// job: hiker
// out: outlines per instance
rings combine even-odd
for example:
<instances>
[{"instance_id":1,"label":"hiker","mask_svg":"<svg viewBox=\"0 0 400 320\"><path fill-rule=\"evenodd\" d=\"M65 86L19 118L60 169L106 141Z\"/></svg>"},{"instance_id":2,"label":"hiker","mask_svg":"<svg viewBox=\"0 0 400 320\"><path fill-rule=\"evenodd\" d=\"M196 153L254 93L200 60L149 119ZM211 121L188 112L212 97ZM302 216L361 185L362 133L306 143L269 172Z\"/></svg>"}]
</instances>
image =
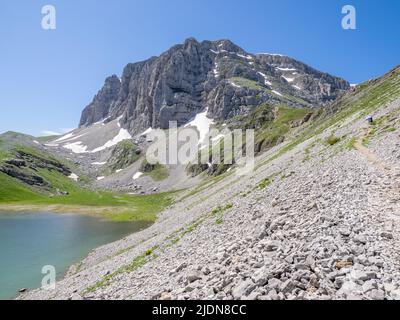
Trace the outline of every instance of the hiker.
<instances>
[{"instance_id":1,"label":"hiker","mask_svg":"<svg viewBox=\"0 0 400 320\"><path fill-rule=\"evenodd\" d=\"M372 116L368 116L367 119L367 121L370 123L368 124L373 124L373 117Z\"/></svg>"}]
</instances>

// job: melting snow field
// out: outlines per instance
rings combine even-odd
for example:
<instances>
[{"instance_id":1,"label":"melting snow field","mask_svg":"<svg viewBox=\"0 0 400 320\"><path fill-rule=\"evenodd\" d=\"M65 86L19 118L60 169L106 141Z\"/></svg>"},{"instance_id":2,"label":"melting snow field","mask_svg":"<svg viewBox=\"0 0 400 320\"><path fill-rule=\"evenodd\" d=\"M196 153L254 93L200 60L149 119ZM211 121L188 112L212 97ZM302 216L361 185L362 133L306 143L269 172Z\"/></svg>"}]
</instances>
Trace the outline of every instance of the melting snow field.
<instances>
[{"instance_id":1,"label":"melting snow field","mask_svg":"<svg viewBox=\"0 0 400 320\"><path fill-rule=\"evenodd\" d=\"M127 140L132 138L132 137L126 129L121 128L118 134L112 139L107 142L102 146L95 149L91 151L91 153L95 153L101 151L102 151L115 145L124 140Z\"/></svg>"},{"instance_id":2,"label":"melting snow field","mask_svg":"<svg viewBox=\"0 0 400 320\"><path fill-rule=\"evenodd\" d=\"M99 176L101 177L97 177L98 182L99 181L104 179L106 177L102 176Z\"/></svg>"},{"instance_id":3,"label":"melting snow field","mask_svg":"<svg viewBox=\"0 0 400 320\"><path fill-rule=\"evenodd\" d=\"M290 78L288 77L282 76L286 81L290 83L294 81L294 78Z\"/></svg>"},{"instance_id":4,"label":"melting snow field","mask_svg":"<svg viewBox=\"0 0 400 320\"><path fill-rule=\"evenodd\" d=\"M107 163L105 162L93 162L90 164L94 165L98 165L101 166Z\"/></svg>"},{"instance_id":5,"label":"melting snow field","mask_svg":"<svg viewBox=\"0 0 400 320\"><path fill-rule=\"evenodd\" d=\"M134 180L135 180L141 177L143 174L142 172L138 172L134 174L133 179Z\"/></svg>"},{"instance_id":6,"label":"melting snow field","mask_svg":"<svg viewBox=\"0 0 400 320\"><path fill-rule=\"evenodd\" d=\"M69 133L65 135L54 141L55 142L61 142L65 140L67 140L73 137L74 137L73 133Z\"/></svg>"},{"instance_id":7,"label":"melting snow field","mask_svg":"<svg viewBox=\"0 0 400 320\"><path fill-rule=\"evenodd\" d=\"M78 154L83 153L87 153L87 146L83 145L81 141L77 141L79 142L70 143L63 146L63 147L72 151L73 152Z\"/></svg>"},{"instance_id":8,"label":"melting snow field","mask_svg":"<svg viewBox=\"0 0 400 320\"><path fill-rule=\"evenodd\" d=\"M207 115L208 110L207 108L204 112L200 113L198 113L192 121L188 123L183 127L188 127L193 126L191 127L196 127L199 132L200 136L199 137L199 144L203 143L210 129L210 126L214 123L212 119L208 118Z\"/></svg>"}]
</instances>

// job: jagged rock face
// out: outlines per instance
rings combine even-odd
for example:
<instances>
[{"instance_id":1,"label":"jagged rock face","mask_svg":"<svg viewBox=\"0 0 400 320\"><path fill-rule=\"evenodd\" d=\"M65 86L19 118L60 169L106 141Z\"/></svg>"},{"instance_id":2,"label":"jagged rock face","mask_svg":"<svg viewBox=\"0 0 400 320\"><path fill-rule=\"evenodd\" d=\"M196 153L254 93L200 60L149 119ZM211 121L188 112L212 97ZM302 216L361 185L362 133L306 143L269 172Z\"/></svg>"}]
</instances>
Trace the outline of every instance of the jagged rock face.
<instances>
[{"instance_id":1,"label":"jagged rock face","mask_svg":"<svg viewBox=\"0 0 400 320\"><path fill-rule=\"evenodd\" d=\"M119 92L121 87L121 82L119 78L115 75L107 78L103 87L97 94L94 98L92 102L83 110L80 123L80 126L89 125L104 119L109 115L111 105L115 102L118 97Z\"/></svg>"},{"instance_id":2,"label":"jagged rock face","mask_svg":"<svg viewBox=\"0 0 400 320\"><path fill-rule=\"evenodd\" d=\"M285 56L266 54L249 54L228 40L198 42L191 37L181 45L176 45L160 56L141 62L129 64L124 69L121 81L115 76L108 78L104 86L82 114L80 125L88 125L105 118L114 119L121 116L121 125L134 134L151 127L167 128L170 121L176 121L182 126L198 113L208 108L208 116L217 120L223 120L236 115L247 113L254 107L265 103L295 107L318 107L334 99L349 87L349 83L344 80L316 70L300 62Z\"/></svg>"}]
</instances>

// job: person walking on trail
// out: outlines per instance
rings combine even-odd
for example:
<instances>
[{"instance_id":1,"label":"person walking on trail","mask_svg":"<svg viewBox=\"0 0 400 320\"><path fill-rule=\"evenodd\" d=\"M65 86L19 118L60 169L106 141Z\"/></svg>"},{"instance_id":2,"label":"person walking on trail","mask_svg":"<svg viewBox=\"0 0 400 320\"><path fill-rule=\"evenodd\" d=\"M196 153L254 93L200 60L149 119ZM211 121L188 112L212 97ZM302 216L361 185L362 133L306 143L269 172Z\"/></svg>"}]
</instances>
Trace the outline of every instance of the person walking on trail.
<instances>
[{"instance_id":1,"label":"person walking on trail","mask_svg":"<svg viewBox=\"0 0 400 320\"><path fill-rule=\"evenodd\" d=\"M373 121L373 116L369 115L371 116L368 116L366 120L367 120L369 124L373 124L374 120Z\"/></svg>"}]
</instances>

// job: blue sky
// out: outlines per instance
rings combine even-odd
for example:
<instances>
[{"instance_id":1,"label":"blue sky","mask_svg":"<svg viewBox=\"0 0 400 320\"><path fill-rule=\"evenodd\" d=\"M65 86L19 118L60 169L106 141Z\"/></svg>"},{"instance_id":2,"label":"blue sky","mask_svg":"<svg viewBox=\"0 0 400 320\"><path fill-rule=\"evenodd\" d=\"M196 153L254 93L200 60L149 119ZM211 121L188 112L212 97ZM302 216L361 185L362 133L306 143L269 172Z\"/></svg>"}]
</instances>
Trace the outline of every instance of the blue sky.
<instances>
[{"instance_id":1,"label":"blue sky","mask_svg":"<svg viewBox=\"0 0 400 320\"><path fill-rule=\"evenodd\" d=\"M158 55L176 43L180 43L192 36L200 40L230 39L251 53L265 52L280 53L296 58L316 68L344 78L352 83L357 83L382 74L400 63L400 21L400 1L394 0L301 0L115 0L111 1L81 0L49 0L43 1L29 0L0 0L0 37L2 45L0 52L0 132L12 130L40 136L45 130L60 132L77 126L81 112L100 88L108 75L115 74L120 75L125 64ZM55 5L57 12L57 29L49 31L41 29L41 8L47 4ZM357 30L342 30L341 25L341 8L348 3L356 7L357 13Z\"/></svg>"}]
</instances>

